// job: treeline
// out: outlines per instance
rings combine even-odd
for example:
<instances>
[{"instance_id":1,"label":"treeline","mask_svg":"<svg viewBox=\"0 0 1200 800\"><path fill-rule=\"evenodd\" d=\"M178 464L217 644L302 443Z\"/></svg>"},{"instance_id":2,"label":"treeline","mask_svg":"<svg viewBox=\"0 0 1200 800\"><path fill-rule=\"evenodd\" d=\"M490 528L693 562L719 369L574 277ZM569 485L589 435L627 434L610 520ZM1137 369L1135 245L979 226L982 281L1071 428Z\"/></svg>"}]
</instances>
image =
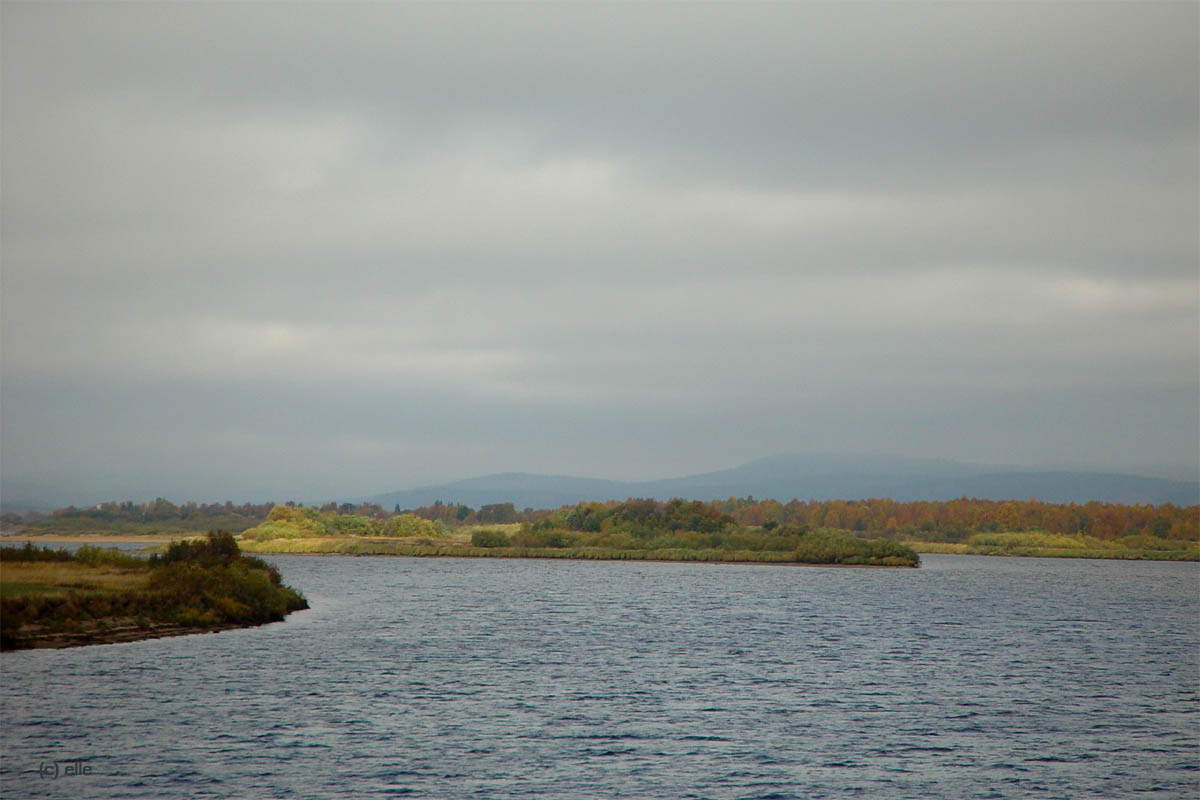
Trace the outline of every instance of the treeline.
<instances>
[{"instance_id":1,"label":"treeline","mask_svg":"<svg viewBox=\"0 0 1200 800\"><path fill-rule=\"evenodd\" d=\"M291 503L272 507L263 523L243 531L243 538L259 541L286 538L308 538L326 536L366 536L438 538L446 536L450 529L466 526L525 523L532 524L553 515L551 510L516 509L513 503L484 504L477 510L463 504L446 504L439 501L431 505L409 510L398 507L390 514L375 504L352 505L348 503L339 505L331 503L318 507L308 507Z\"/></svg>"},{"instance_id":2,"label":"treeline","mask_svg":"<svg viewBox=\"0 0 1200 800\"><path fill-rule=\"evenodd\" d=\"M320 506L261 504L175 504L161 497L150 503L104 503L88 510L71 507L55 511L48 518L20 524L24 529L68 531L98 530L139 532L225 529L238 533L270 523L285 523L274 530L286 536L365 535L394 536L438 536L461 526L525 523L593 533L622 523L661 519L663 525L706 533L730 524L767 529L780 525L847 530L858 534L890 538L943 542L965 542L976 533L1040 531L1112 541L1133 537L1194 542L1200 539L1200 506L1126 505L1108 503L1056 504L1033 500L1004 502L964 498L933 502L899 502L887 499L780 502L774 499L732 498L711 502L635 499L582 504L556 509L516 509L513 503L486 504L476 509L463 504L438 502L417 508L386 510L377 504L326 503Z\"/></svg>"},{"instance_id":3,"label":"treeline","mask_svg":"<svg viewBox=\"0 0 1200 800\"><path fill-rule=\"evenodd\" d=\"M550 510L516 509L513 503L486 504L477 509L461 504L439 502L414 509L401 509L398 505L392 512L375 503L329 503L309 507L294 502L251 504L189 502L178 505L162 497L150 502L107 502L85 508L71 506L35 516L7 513L0 519L4 524L21 528L63 531L107 530L132 532L156 529L172 531L222 529L238 533L266 521L272 509L280 505L317 512L326 520L338 517L354 517L383 522L395 516L408 514L430 522L439 522L448 526L534 522L550 514Z\"/></svg>"},{"instance_id":4,"label":"treeline","mask_svg":"<svg viewBox=\"0 0 1200 800\"><path fill-rule=\"evenodd\" d=\"M253 519L263 519L274 504L246 504L236 505L232 502L204 504L189 502L179 505L160 497L151 502L137 504L132 501L102 503L92 507L81 509L72 506L52 512L51 517L59 519L78 518L106 521L155 522L174 520L183 520L199 517L214 517L232 515Z\"/></svg>"},{"instance_id":5,"label":"treeline","mask_svg":"<svg viewBox=\"0 0 1200 800\"><path fill-rule=\"evenodd\" d=\"M345 513L339 508L327 511L311 507L291 505L276 505L268 512L265 522L241 532L244 540L258 541L336 536L369 536L437 538L446 536L448 530L442 522L428 520L411 513L396 513L392 515L378 512L368 515L357 513Z\"/></svg>"},{"instance_id":6,"label":"treeline","mask_svg":"<svg viewBox=\"0 0 1200 800\"><path fill-rule=\"evenodd\" d=\"M453 503L444 503L440 500L429 506L424 506L409 510L403 510L396 506L395 513L411 513L419 517L432 521L439 521L449 526L465 525L527 523L537 522L551 514L551 510L526 508L518 511L512 502L489 504L484 504L477 510L463 504Z\"/></svg>"},{"instance_id":7,"label":"treeline","mask_svg":"<svg viewBox=\"0 0 1200 800\"><path fill-rule=\"evenodd\" d=\"M0 520L4 525L32 532L42 531L73 532L103 531L116 533L199 532L214 529L222 529L238 533L264 519L274 504L235 504L231 502L204 504L190 502L179 505L160 497L149 503L121 502L105 502L89 508L68 507L56 510L45 516L29 518L15 514L5 514Z\"/></svg>"},{"instance_id":8,"label":"treeline","mask_svg":"<svg viewBox=\"0 0 1200 800\"><path fill-rule=\"evenodd\" d=\"M651 499L631 499L621 503L580 503L573 507L563 507L535 523L524 525L512 536L500 530L478 530L472 536L472 546L487 548L513 548L530 550L568 548L580 551L601 551L623 553L662 553L676 559L678 553L702 552L741 554L728 560L763 560L765 554L785 554L789 561L824 564L914 566L920 561L912 548L886 539L866 539L841 531L789 524L760 527L745 526L712 503L674 499L665 503Z\"/></svg>"},{"instance_id":9,"label":"treeline","mask_svg":"<svg viewBox=\"0 0 1200 800\"><path fill-rule=\"evenodd\" d=\"M869 539L846 532L795 525L756 527L743 525L711 503L675 499L664 503L651 499L633 499L620 503L583 503L542 513L536 522L521 521L510 503L484 508L474 518L495 519L496 528L475 526L469 542L450 538L450 527L440 519L428 520L408 511L374 518L298 506L275 505L265 522L244 532L241 539L259 549L265 546L276 552L327 552L326 542L379 537L406 538L404 550L372 544L373 551L413 555L502 555L514 557L658 558L674 560L759 561L863 565L914 566L920 561L911 547L885 539ZM432 552L412 550L433 545Z\"/></svg>"},{"instance_id":10,"label":"treeline","mask_svg":"<svg viewBox=\"0 0 1200 800\"><path fill-rule=\"evenodd\" d=\"M856 501L779 501L731 497L713 505L742 524L755 526L792 524L842 529L892 538L917 538L929 541L965 542L973 533L1007 531L1041 531L1069 535L1078 534L1109 541L1132 536L1194 541L1200 536L1200 506L1128 505L1094 502L1083 504L1052 504L1035 500L1003 502L965 498L935 502L898 502L887 499Z\"/></svg>"},{"instance_id":11,"label":"treeline","mask_svg":"<svg viewBox=\"0 0 1200 800\"><path fill-rule=\"evenodd\" d=\"M743 524L714 504L676 498L664 503L653 499L630 499L620 503L580 503L573 507L562 507L534 525L534 529L564 528L586 532L625 532L638 537L643 537L661 532L673 532L683 530L707 534L724 533Z\"/></svg>"}]
</instances>

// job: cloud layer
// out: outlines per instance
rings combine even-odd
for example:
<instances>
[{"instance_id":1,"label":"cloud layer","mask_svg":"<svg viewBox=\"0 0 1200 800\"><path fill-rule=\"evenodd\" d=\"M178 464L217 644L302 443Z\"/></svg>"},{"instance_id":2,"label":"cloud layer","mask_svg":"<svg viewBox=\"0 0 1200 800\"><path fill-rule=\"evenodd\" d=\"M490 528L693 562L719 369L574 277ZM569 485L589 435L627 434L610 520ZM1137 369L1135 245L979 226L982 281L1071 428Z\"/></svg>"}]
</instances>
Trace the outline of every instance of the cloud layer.
<instances>
[{"instance_id":1,"label":"cloud layer","mask_svg":"<svg viewBox=\"0 0 1200 800\"><path fill-rule=\"evenodd\" d=\"M21 492L59 502L169 493L178 498L337 497L509 469L638 479L717 468L774 451L847 450L1033 464L1123 468L1196 462L1200 322L1197 7L1193 4L747 5L494 5L6 4L2 23L3 477L6 500Z\"/></svg>"}]
</instances>

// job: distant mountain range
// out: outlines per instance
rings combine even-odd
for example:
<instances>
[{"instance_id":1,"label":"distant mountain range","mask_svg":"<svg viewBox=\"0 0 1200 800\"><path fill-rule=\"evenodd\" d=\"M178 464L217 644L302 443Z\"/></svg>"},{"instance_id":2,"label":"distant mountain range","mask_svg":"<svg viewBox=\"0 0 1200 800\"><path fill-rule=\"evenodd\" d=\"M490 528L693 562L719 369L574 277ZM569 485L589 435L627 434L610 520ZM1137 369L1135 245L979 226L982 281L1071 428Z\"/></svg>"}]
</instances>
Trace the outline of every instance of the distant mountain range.
<instances>
[{"instance_id":1,"label":"distant mountain range","mask_svg":"<svg viewBox=\"0 0 1200 800\"><path fill-rule=\"evenodd\" d=\"M944 500L966 497L992 500L1029 499L1058 503L1097 501L1119 503L1194 505L1200 502L1200 482L1113 473L1069 471L1040 471L938 460L890 457L782 455L757 460L732 469L645 482L631 482L522 473L502 473L356 499L377 503L385 507L415 508L439 501L478 507L485 504L511 502L518 508L554 508L582 501L651 497L663 500L678 497L703 501L751 495L760 498L811 500L889 498L899 501Z\"/></svg>"}]
</instances>

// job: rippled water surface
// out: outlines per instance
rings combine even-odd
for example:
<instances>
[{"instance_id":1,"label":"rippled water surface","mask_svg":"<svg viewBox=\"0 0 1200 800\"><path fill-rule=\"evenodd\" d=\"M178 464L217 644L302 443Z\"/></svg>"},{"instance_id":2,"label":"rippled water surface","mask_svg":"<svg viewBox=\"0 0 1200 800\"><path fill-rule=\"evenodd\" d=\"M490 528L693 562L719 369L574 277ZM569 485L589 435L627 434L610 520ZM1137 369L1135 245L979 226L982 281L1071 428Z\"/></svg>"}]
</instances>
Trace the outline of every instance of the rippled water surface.
<instances>
[{"instance_id":1,"label":"rippled water surface","mask_svg":"<svg viewBox=\"0 0 1200 800\"><path fill-rule=\"evenodd\" d=\"M767 798L1180 798L1200 795L1200 566L1191 564L926 556L921 570L875 570L651 563L318 557L275 557L287 583L304 590L314 608L263 628L117 645L3 654L1 792L4 798L90 797Z\"/></svg>"}]
</instances>

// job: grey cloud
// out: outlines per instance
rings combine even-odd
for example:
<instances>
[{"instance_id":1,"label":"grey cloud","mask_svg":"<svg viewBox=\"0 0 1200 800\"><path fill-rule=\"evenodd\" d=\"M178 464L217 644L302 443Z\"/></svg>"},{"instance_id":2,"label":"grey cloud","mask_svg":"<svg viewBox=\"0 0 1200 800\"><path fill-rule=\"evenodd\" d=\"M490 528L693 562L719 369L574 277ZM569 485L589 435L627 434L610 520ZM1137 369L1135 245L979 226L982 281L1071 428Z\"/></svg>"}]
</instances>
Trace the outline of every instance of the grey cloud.
<instances>
[{"instance_id":1,"label":"grey cloud","mask_svg":"<svg viewBox=\"0 0 1200 800\"><path fill-rule=\"evenodd\" d=\"M10 37L11 60L44 71L63 97L133 99L165 115L187 107L224 109L241 115L290 109L339 116L369 116L388 147L485 139L507 130L529 140L534 152L637 155L642 169L666 169L687 178L711 173L747 183L811 180L819 186L955 180L945 165L976 175L994 159L1047 143L1116 138L1138 147L1149 137L1185 139L1195 132L1195 8L1184 3L1093 6L1065 5L805 5L703 6L683 12L675 6L514 9L491 5L421 6L309 6L294 14L250 5L132 7L91 5L86 13L19 7L8 14L35 34ZM17 88L12 103L48 101Z\"/></svg>"},{"instance_id":2,"label":"grey cloud","mask_svg":"<svg viewBox=\"0 0 1200 800\"><path fill-rule=\"evenodd\" d=\"M174 475L172 486L253 486L348 494L507 468L637 477L721 467L779 449L841 448L1024 463L1194 462L1200 326L1199 12L1194 4L948 4L511 5L7 4L2 41L3 454L5 481L101 493L95 474Z\"/></svg>"}]
</instances>

